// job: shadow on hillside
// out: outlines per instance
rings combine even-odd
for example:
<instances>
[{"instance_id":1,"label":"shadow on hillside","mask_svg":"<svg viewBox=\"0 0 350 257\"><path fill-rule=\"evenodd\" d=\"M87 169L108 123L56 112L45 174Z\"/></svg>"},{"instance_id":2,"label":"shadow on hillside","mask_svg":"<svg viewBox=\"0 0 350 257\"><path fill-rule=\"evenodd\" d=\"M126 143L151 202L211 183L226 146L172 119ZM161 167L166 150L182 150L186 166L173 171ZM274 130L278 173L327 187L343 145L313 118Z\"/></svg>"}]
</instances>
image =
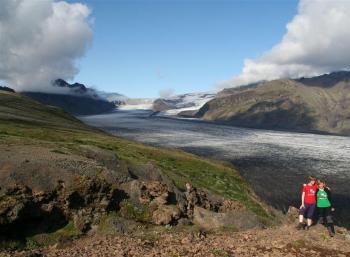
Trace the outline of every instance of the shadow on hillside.
<instances>
[{"instance_id":1,"label":"shadow on hillside","mask_svg":"<svg viewBox=\"0 0 350 257\"><path fill-rule=\"evenodd\" d=\"M304 131L312 131L316 130L316 120L312 114L311 110L307 106L299 104L294 103L289 100L284 99L274 102L270 102L266 101L258 103L249 108L246 112L238 114L232 117L227 122L233 125L245 127L257 128L272 129L284 129Z\"/></svg>"}]
</instances>

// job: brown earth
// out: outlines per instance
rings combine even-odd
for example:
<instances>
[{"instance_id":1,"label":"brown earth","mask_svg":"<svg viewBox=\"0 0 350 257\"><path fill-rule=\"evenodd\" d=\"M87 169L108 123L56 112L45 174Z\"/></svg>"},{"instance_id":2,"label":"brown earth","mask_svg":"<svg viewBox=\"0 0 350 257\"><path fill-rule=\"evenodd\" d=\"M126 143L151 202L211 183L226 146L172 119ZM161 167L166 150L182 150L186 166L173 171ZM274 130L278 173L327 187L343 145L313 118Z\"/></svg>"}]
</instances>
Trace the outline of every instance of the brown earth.
<instances>
[{"instance_id":1,"label":"brown earth","mask_svg":"<svg viewBox=\"0 0 350 257\"><path fill-rule=\"evenodd\" d=\"M172 231L172 229L160 231L154 231L153 234L146 234L134 236L122 235L98 235L82 238L73 242L27 252L21 252L3 253L0 256L8 257L31 256L45 256L49 257L66 256L78 257L79 256L129 256L168 256L203 256L207 257L214 256L269 256L273 257L286 256L330 256L345 257L350 256L350 241L348 232L341 228L337 228L337 235L333 238L329 238L324 227L321 225L314 226L308 231L297 231L294 224L287 224L274 228L249 230L244 232L215 232L206 234L186 229L182 231Z\"/></svg>"}]
</instances>

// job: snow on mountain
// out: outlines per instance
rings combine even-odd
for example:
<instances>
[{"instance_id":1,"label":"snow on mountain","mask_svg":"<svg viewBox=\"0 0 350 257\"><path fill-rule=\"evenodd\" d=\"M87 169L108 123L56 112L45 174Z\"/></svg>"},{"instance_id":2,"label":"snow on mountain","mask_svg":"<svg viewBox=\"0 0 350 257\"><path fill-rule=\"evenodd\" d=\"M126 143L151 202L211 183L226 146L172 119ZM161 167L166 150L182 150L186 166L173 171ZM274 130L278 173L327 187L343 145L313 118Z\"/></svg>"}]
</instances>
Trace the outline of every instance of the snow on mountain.
<instances>
[{"instance_id":1,"label":"snow on mountain","mask_svg":"<svg viewBox=\"0 0 350 257\"><path fill-rule=\"evenodd\" d=\"M117 106L125 104L128 99L129 99L128 97L118 93L110 93L102 91L98 91L98 95L110 102L112 102Z\"/></svg>"},{"instance_id":2,"label":"snow on mountain","mask_svg":"<svg viewBox=\"0 0 350 257\"><path fill-rule=\"evenodd\" d=\"M178 95L166 98L160 98L154 101L153 108L154 111L159 112L166 115L176 115L184 111L188 111L197 110L201 108L204 104L214 98L216 94L212 93L204 92L206 93L190 93L186 94Z\"/></svg>"},{"instance_id":3,"label":"snow on mountain","mask_svg":"<svg viewBox=\"0 0 350 257\"><path fill-rule=\"evenodd\" d=\"M152 110L162 115L176 115L183 111L187 111L196 110L200 109L205 103L209 101L215 97L215 93L192 93L177 95L165 98L153 99L155 98L129 98L125 96L118 93L114 93L98 92L100 96L113 103L121 110Z\"/></svg>"},{"instance_id":4,"label":"snow on mountain","mask_svg":"<svg viewBox=\"0 0 350 257\"><path fill-rule=\"evenodd\" d=\"M123 110L152 110L154 99L152 98L142 98L138 99L134 98L129 98L123 103L125 104L120 105L118 109Z\"/></svg>"}]
</instances>

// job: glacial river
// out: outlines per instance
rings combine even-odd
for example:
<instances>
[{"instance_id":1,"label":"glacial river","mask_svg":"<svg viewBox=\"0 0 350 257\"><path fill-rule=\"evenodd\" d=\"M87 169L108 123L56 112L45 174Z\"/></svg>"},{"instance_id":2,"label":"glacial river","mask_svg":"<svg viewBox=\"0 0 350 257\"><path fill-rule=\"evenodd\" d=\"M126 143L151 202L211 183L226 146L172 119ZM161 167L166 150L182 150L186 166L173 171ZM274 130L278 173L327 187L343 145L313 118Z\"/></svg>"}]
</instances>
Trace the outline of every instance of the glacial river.
<instances>
[{"instance_id":1,"label":"glacial river","mask_svg":"<svg viewBox=\"0 0 350 257\"><path fill-rule=\"evenodd\" d=\"M327 181L333 192L336 206L336 216L350 225L350 137L287 132L240 128L193 120L178 119L166 117L150 116L151 111L143 110L123 111L119 110L108 114L78 117L83 121L88 124L102 129L112 134L149 144L159 146L180 148L186 151L200 155L228 161L235 165L245 179L249 182L260 197L269 203L280 209L285 210L291 205L300 205L300 190L308 175L314 175Z\"/></svg>"}]
</instances>

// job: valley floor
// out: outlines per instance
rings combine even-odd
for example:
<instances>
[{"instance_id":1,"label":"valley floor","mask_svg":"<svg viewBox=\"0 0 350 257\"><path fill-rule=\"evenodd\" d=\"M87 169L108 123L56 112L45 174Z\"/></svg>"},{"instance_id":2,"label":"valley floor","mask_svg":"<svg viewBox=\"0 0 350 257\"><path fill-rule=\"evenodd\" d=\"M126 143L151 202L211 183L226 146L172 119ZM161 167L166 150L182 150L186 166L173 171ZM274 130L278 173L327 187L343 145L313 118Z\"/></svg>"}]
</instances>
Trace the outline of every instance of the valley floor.
<instances>
[{"instance_id":1,"label":"valley floor","mask_svg":"<svg viewBox=\"0 0 350 257\"><path fill-rule=\"evenodd\" d=\"M243 232L215 232L204 235L200 233L186 230L180 231L172 231L173 228L162 232L159 231L152 234L147 234L130 237L130 235L108 236L95 235L79 239L73 242L28 252L6 253L0 253L0 256L9 257L22 256L45 256L49 257L66 256L76 257L81 256L119 256L136 256L165 256L169 257L182 256L203 256L207 257L226 256L271 256L275 257L284 256L330 256L345 257L350 256L350 235L345 229L337 228L337 235L333 238L329 237L325 228L321 225L314 226L308 231L297 231L294 224L287 224L276 228L260 229L256 229Z\"/></svg>"}]
</instances>

